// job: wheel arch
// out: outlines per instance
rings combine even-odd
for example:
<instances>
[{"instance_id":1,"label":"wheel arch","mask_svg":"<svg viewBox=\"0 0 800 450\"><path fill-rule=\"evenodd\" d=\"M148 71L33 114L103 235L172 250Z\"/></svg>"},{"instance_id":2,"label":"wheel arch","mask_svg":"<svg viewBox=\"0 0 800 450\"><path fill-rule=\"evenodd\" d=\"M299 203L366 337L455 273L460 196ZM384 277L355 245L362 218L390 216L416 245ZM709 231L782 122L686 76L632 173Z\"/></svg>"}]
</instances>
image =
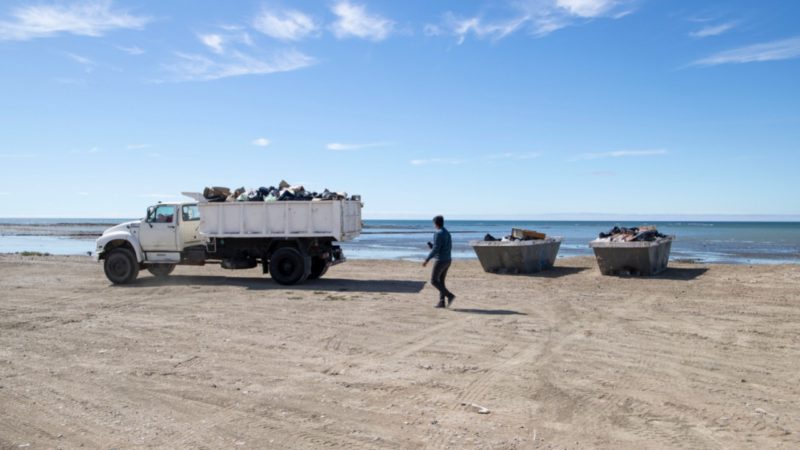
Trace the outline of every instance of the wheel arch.
<instances>
[{"instance_id":1,"label":"wheel arch","mask_svg":"<svg viewBox=\"0 0 800 450\"><path fill-rule=\"evenodd\" d=\"M111 233L113 234L103 236L97 240L98 260L105 259L105 257L109 252L115 248L121 247L126 248L134 252L137 262L141 263L144 259L144 254L138 240L134 236L124 233Z\"/></svg>"}]
</instances>

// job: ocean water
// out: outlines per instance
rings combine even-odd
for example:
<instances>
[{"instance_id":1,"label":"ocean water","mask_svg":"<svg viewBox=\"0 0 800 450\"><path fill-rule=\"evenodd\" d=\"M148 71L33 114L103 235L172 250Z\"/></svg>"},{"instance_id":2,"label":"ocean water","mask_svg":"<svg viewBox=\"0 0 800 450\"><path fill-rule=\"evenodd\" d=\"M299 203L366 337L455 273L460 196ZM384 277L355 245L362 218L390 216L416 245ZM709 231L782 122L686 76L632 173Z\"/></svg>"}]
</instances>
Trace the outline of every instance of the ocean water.
<instances>
[{"instance_id":1,"label":"ocean water","mask_svg":"<svg viewBox=\"0 0 800 450\"><path fill-rule=\"evenodd\" d=\"M657 226L660 232L677 237L672 246L671 258L713 263L769 264L774 263L800 263L800 223L794 222L647 222ZM86 254L94 249L94 240L105 229L127 219L0 219L0 252L36 251L57 254ZM583 221L454 221L445 223L453 237L453 257L458 258L476 258L468 241L482 239L487 233L499 238L509 234L512 227L531 229L564 238L558 257L565 257L592 254L588 244L599 232L608 230L614 226L638 226L639 222ZM424 258L428 251L426 243L432 240L433 229L430 221L366 220L360 237L342 244L346 256L351 259L396 259L419 260Z\"/></svg>"}]
</instances>

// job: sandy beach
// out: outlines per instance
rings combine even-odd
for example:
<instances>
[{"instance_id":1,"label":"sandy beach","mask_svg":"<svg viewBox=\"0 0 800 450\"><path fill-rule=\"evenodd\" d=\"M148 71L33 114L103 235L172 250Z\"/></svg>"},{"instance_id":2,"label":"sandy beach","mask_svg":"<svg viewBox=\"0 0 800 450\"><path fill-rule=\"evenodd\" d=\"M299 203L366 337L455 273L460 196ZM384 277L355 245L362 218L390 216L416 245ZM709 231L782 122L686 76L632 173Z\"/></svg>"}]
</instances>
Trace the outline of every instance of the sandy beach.
<instances>
[{"instance_id":1,"label":"sandy beach","mask_svg":"<svg viewBox=\"0 0 800 450\"><path fill-rule=\"evenodd\" d=\"M485 274L476 261L455 261L447 282L459 296L451 310L436 310L434 289L426 282L429 272L416 263L397 261L351 261L331 269L324 279L288 289L262 276L260 270L226 271L216 267L179 267L167 281L157 280L144 271L132 286L111 286L99 265L87 257L29 257L4 254L0 258L0 448L129 448L138 446L172 448L495 448L798 448L800 438L800 265L768 266L672 264L666 273L649 279L602 277L591 258L560 259L555 270L536 276L504 276Z\"/></svg>"}]
</instances>

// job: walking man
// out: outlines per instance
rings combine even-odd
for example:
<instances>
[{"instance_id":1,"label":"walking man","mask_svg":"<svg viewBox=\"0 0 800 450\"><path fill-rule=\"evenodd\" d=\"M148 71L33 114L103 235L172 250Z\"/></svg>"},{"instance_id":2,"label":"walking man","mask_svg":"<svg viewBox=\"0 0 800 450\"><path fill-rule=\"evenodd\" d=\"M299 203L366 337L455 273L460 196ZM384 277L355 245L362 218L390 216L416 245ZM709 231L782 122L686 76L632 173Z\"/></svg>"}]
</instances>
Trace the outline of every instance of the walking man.
<instances>
[{"instance_id":1,"label":"walking man","mask_svg":"<svg viewBox=\"0 0 800 450\"><path fill-rule=\"evenodd\" d=\"M444 219L442 215L438 215L432 219L436 230L434 234L432 249L423 264L424 268L431 259L437 258L432 270L431 283L439 291L440 299L435 308L443 308L452 304L456 296L446 288L445 283L446 276L451 263L451 254L452 244L451 235L444 226Z\"/></svg>"}]
</instances>

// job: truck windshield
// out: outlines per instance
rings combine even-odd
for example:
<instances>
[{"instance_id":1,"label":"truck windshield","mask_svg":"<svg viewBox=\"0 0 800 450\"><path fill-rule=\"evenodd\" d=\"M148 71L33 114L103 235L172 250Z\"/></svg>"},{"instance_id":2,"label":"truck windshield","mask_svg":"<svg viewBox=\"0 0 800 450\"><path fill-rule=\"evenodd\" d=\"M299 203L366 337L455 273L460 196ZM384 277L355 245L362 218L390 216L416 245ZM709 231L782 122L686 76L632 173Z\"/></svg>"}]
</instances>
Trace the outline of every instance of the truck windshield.
<instances>
[{"instance_id":1,"label":"truck windshield","mask_svg":"<svg viewBox=\"0 0 800 450\"><path fill-rule=\"evenodd\" d=\"M147 222L156 223L172 223L174 220L174 207L169 205L159 205L154 208L147 218Z\"/></svg>"}]
</instances>

